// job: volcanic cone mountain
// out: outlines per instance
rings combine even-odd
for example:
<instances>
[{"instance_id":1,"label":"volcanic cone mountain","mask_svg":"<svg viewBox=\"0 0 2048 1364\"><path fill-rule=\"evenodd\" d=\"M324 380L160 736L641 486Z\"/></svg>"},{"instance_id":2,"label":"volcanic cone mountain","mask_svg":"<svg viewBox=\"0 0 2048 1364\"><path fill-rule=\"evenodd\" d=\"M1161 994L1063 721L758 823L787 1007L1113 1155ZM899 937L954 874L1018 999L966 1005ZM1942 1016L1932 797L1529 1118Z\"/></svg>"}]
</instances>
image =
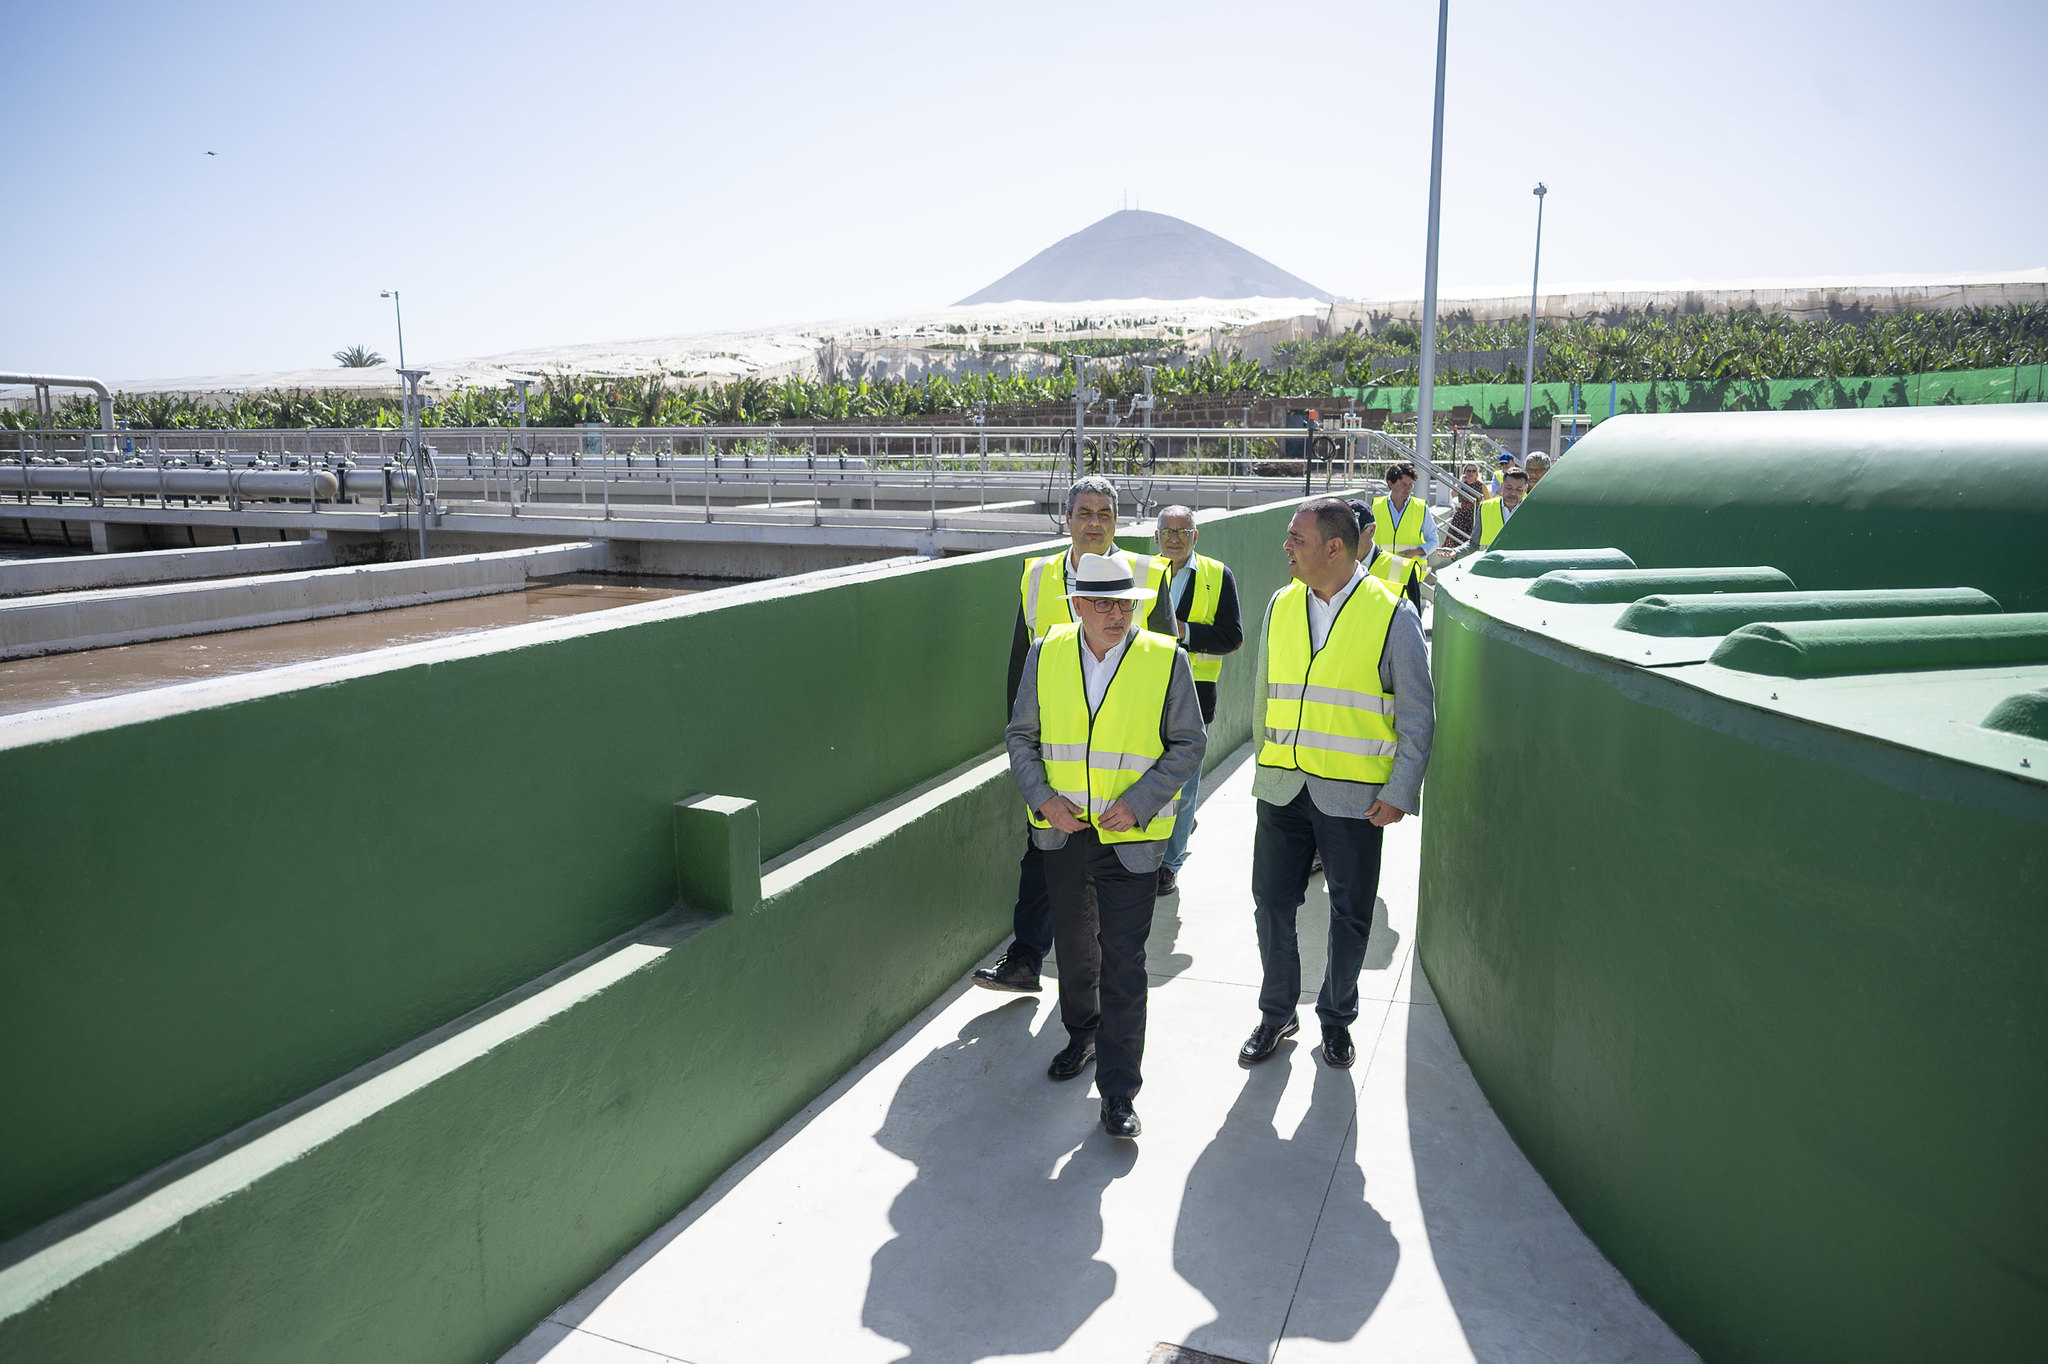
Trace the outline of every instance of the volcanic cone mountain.
<instances>
[{"instance_id":1,"label":"volcanic cone mountain","mask_svg":"<svg viewBox=\"0 0 2048 1364\"><path fill-rule=\"evenodd\" d=\"M1309 298L1332 302L1330 294L1225 239L1181 219L1143 210L1121 210L1058 242L956 306L1015 301L1054 302L1125 299L1170 299Z\"/></svg>"}]
</instances>

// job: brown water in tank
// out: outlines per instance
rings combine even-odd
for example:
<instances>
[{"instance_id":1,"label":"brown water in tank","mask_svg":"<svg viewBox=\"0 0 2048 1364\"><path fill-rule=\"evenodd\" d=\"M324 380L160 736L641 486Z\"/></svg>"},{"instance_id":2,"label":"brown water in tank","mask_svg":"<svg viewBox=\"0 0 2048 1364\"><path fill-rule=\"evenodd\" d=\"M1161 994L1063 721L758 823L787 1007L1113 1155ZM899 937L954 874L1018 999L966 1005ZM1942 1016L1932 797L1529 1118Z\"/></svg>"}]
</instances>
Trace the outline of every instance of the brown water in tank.
<instances>
[{"instance_id":1,"label":"brown water in tank","mask_svg":"<svg viewBox=\"0 0 2048 1364\"><path fill-rule=\"evenodd\" d=\"M0 662L0 714L15 713L212 677L232 675L414 642L621 607L730 585L710 580L566 578L509 593L249 629Z\"/></svg>"}]
</instances>

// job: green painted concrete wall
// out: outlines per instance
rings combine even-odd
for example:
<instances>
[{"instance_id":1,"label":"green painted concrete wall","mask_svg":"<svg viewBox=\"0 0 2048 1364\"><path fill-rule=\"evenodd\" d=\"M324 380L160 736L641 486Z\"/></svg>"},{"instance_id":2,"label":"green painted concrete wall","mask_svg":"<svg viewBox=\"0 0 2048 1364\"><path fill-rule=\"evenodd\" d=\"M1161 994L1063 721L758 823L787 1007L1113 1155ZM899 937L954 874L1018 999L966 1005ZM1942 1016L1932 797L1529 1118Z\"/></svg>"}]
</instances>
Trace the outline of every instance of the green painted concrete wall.
<instances>
[{"instance_id":1,"label":"green painted concrete wall","mask_svg":"<svg viewBox=\"0 0 2048 1364\"><path fill-rule=\"evenodd\" d=\"M1709 1360L2035 1360L2048 1332L2048 1168L2039 1157L2048 1122L2048 914L2048 798L1994 773L1793 722L1521 634L1439 594L1433 647L1439 720L1427 800L1418 951L1463 1053L1498 1114L1576 1218L1649 1303Z\"/></svg>"},{"instance_id":2,"label":"green painted concrete wall","mask_svg":"<svg viewBox=\"0 0 2048 1364\"><path fill-rule=\"evenodd\" d=\"M707 790L759 802L763 854L773 856L996 742L1021 553L968 558L526 647L411 667L0 752L0 827L8 830L8 874L0 889L0 1090L26 1098L0 1127L0 1237L27 1229L322 1085L666 909L675 898L673 802ZM1291 506L1206 517L1201 550L1233 564L1252 618L1286 573L1278 547ZM1226 665L1211 753L1218 762L1250 731L1249 667ZM789 1104L779 1091L750 1106L747 1131ZM957 974L962 960L926 935L932 969ZM837 1019L817 1018L810 1032L829 1055ZM832 943L790 940L790 950L830 954ZM993 832L1012 864L1014 829Z\"/></svg>"},{"instance_id":3,"label":"green painted concrete wall","mask_svg":"<svg viewBox=\"0 0 2048 1364\"><path fill-rule=\"evenodd\" d=\"M2048 611L2048 607L2048 405L1860 411L1616 417L1582 439L1530 495L1495 544L1502 549L1618 547L1644 568L1770 564L1787 572L1800 589L1973 586L1993 595L2007 611Z\"/></svg>"},{"instance_id":4,"label":"green painted concrete wall","mask_svg":"<svg viewBox=\"0 0 2048 1364\"><path fill-rule=\"evenodd\" d=\"M0 1285L0 1358L50 1364L104 1364L105 1360L438 1363L492 1359L669 1217L950 984L1007 928L1017 849L993 833L1012 830L1015 789L999 759L964 774L959 792L914 818L884 818L800 882L769 891L756 911L715 919L645 965L386 1106L365 1111L310 1152L246 1181L223 1172L221 1196L30 1307L7 1316ZM677 935L656 923L631 942L665 946Z\"/></svg>"}]
</instances>

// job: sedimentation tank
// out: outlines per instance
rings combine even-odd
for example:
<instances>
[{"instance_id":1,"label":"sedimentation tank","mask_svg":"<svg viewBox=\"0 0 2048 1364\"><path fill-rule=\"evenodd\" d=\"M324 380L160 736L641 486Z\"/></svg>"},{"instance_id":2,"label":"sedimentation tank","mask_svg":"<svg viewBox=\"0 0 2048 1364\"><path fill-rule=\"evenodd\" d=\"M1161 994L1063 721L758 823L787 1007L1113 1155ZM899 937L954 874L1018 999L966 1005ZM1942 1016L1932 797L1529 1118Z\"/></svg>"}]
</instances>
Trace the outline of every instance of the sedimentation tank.
<instances>
[{"instance_id":1,"label":"sedimentation tank","mask_svg":"<svg viewBox=\"0 0 2048 1364\"><path fill-rule=\"evenodd\" d=\"M1426 807L1419 954L1465 1056L1503 1121L1581 1224L1652 1305L1710 1360L2036 1359L2048 1334L2048 1063L2048 407L1614 418L1580 441L1484 554L1441 573L1434 637L1439 722Z\"/></svg>"}]
</instances>

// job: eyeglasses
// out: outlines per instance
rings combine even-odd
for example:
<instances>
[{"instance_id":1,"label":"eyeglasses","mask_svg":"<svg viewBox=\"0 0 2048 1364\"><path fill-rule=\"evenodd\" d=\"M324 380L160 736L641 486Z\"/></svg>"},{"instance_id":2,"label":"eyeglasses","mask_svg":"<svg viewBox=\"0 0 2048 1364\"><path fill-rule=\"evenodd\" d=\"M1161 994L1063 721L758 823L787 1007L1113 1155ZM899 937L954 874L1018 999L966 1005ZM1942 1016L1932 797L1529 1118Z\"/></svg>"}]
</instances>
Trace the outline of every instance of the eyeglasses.
<instances>
[{"instance_id":1,"label":"eyeglasses","mask_svg":"<svg viewBox=\"0 0 2048 1364\"><path fill-rule=\"evenodd\" d=\"M1077 600L1098 614L1130 613L1134 609L1134 603L1126 599L1118 598L1083 597Z\"/></svg>"},{"instance_id":2,"label":"eyeglasses","mask_svg":"<svg viewBox=\"0 0 2048 1364\"><path fill-rule=\"evenodd\" d=\"M1156 532L1161 540L1174 539L1184 539L1196 533L1194 528L1161 528Z\"/></svg>"}]
</instances>

